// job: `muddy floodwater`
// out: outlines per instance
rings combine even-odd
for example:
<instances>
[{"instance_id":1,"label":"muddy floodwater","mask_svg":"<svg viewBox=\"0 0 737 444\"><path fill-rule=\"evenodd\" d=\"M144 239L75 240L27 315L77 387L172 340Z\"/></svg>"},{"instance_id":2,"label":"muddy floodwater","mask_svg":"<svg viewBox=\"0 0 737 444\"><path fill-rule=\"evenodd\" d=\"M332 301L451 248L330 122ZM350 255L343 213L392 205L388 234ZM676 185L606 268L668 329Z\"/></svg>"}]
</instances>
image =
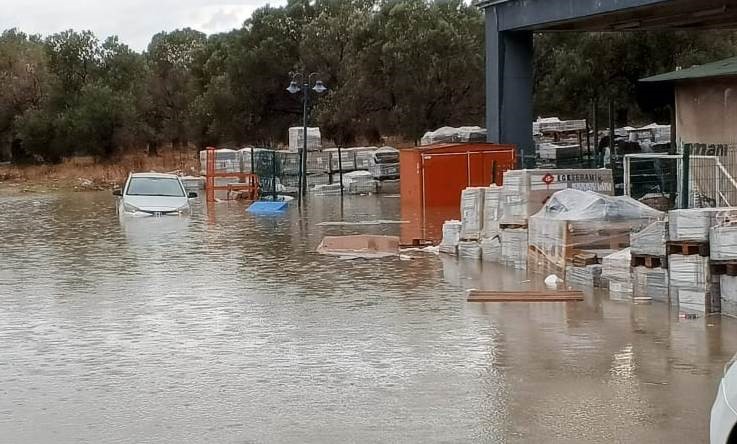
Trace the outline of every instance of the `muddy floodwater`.
<instances>
[{"instance_id":1,"label":"muddy floodwater","mask_svg":"<svg viewBox=\"0 0 737 444\"><path fill-rule=\"evenodd\" d=\"M156 443L537 442L599 442L696 443L708 440L709 412L724 365L737 350L737 321L715 316L686 321L665 304L640 305L610 300L606 294L588 294L583 303L466 304L464 288L509 289L539 285L540 278L496 266L409 251L413 259L339 260L314 253L324 234L398 233L399 225L318 226L319 222L399 219L398 198L370 196L346 199L341 209L339 197L313 197L302 213L294 206L285 216L249 216L241 204L218 203L212 211L198 203L191 218L153 218L119 221L110 193L78 193L0 198L0 443Z\"/></svg>"}]
</instances>

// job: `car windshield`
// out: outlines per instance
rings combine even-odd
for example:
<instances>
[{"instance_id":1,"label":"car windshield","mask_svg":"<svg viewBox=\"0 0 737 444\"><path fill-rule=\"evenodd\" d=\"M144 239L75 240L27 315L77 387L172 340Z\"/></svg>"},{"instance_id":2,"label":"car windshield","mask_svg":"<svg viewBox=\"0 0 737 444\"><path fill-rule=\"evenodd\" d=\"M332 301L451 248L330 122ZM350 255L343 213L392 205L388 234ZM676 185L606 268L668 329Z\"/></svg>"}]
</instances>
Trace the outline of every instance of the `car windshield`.
<instances>
[{"instance_id":1,"label":"car windshield","mask_svg":"<svg viewBox=\"0 0 737 444\"><path fill-rule=\"evenodd\" d=\"M130 179L129 185L127 189L127 195L138 196L156 196L179 197L184 197L184 192L178 180L173 178L141 177L135 177Z\"/></svg>"}]
</instances>

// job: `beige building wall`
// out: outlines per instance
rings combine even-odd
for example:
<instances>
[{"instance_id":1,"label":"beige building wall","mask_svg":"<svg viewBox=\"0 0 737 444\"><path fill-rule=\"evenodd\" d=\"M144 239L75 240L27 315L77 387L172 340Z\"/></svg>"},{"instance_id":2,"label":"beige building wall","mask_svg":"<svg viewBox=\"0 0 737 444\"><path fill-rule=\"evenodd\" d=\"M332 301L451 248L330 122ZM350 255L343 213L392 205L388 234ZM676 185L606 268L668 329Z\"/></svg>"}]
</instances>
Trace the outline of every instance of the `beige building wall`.
<instances>
[{"instance_id":1,"label":"beige building wall","mask_svg":"<svg viewBox=\"0 0 737 444\"><path fill-rule=\"evenodd\" d=\"M684 144L699 144L692 147L692 155L718 155L721 163L732 178L716 171L714 162L707 159L691 158L691 189L702 196L708 196L712 204L737 206L737 187L735 183L737 176L737 77L730 78L714 78L696 79L677 83L675 88L677 139L680 148ZM713 151L709 145L717 147Z\"/></svg>"},{"instance_id":2,"label":"beige building wall","mask_svg":"<svg viewBox=\"0 0 737 444\"><path fill-rule=\"evenodd\" d=\"M676 106L677 134L679 145L684 143L721 144L732 144L737 145L737 77L733 78L717 79L710 78L685 81L676 84Z\"/></svg>"}]
</instances>

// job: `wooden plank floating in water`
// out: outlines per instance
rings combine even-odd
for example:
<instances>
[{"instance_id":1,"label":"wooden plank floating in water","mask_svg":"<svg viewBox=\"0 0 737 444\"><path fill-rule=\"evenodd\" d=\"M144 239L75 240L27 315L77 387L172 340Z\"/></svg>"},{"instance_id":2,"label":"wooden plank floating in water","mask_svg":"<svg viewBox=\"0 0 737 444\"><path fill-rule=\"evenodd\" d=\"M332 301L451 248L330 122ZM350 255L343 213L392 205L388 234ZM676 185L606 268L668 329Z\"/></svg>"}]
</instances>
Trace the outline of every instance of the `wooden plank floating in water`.
<instances>
[{"instance_id":1,"label":"wooden plank floating in water","mask_svg":"<svg viewBox=\"0 0 737 444\"><path fill-rule=\"evenodd\" d=\"M468 293L467 302L570 302L583 301L583 292L578 290L568 291L495 291L469 290Z\"/></svg>"}]
</instances>

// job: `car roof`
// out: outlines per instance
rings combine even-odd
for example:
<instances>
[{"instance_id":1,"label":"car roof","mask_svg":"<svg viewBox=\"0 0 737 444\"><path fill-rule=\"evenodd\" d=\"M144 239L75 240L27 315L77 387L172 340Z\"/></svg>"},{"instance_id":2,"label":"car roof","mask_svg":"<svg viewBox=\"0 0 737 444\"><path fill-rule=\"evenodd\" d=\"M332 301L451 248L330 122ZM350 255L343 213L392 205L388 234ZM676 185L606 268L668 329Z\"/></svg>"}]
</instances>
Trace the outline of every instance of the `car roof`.
<instances>
[{"instance_id":1,"label":"car roof","mask_svg":"<svg viewBox=\"0 0 737 444\"><path fill-rule=\"evenodd\" d=\"M152 173L133 173L130 175L132 178L136 178L140 177L145 178L163 178L178 179L178 176L173 174L160 173L156 173L150 172Z\"/></svg>"}]
</instances>

